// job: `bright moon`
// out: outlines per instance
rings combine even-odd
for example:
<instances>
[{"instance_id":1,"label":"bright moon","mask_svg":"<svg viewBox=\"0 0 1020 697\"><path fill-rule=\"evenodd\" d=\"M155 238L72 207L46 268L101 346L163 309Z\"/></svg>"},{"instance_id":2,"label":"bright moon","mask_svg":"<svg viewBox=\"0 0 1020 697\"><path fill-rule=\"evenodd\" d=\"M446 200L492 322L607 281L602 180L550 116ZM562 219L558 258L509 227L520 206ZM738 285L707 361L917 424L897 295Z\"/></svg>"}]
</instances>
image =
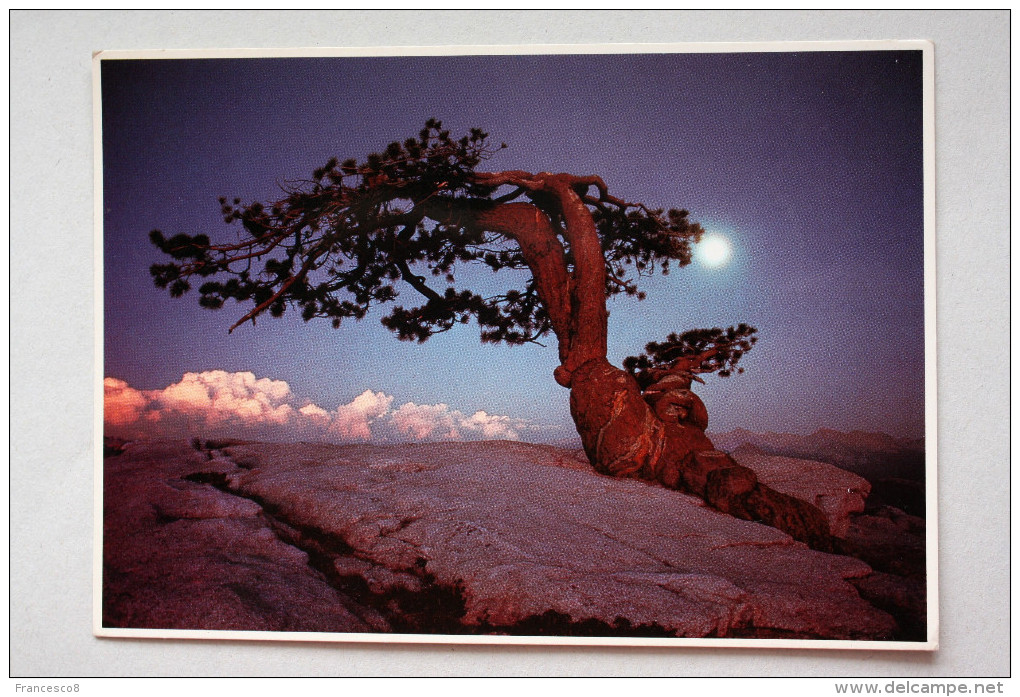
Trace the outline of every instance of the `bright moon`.
<instances>
[{"instance_id":1,"label":"bright moon","mask_svg":"<svg viewBox=\"0 0 1020 697\"><path fill-rule=\"evenodd\" d=\"M704 236L701 242L697 244L697 254L702 263L709 267L720 267L728 262L732 253L732 249L730 243L726 237L716 234Z\"/></svg>"}]
</instances>

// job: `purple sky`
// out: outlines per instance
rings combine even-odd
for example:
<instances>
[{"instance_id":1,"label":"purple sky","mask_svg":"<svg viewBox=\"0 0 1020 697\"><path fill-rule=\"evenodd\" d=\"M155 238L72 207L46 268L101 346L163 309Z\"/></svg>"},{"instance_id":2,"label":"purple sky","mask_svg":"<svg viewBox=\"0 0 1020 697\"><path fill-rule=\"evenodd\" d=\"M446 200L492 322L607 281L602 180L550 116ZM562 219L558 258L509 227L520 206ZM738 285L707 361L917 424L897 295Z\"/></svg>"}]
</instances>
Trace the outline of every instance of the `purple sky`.
<instances>
[{"instance_id":1,"label":"purple sky","mask_svg":"<svg viewBox=\"0 0 1020 697\"><path fill-rule=\"evenodd\" d=\"M241 371L289 383L295 407L311 402L331 411L370 390L394 397L392 404L444 405L468 415L480 410L536 425L523 438L554 440L573 435L566 390L552 380L556 348L483 346L473 324L434 338L422 345L400 342L380 324L381 311L333 330L326 321L303 323L296 312L226 332L246 310L231 304L216 312L200 309L194 292L176 300L152 285L147 267L165 259L147 240L149 230L233 235L219 215L218 196L265 200L280 196L279 182L306 177L330 157L359 157L417 133L427 118L438 117L457 135L476 125L510 146L482 168L600 174L615 195L661 207L686 207L706 229L729 237L735 257L722 269L693 265L647 283L648 301L612 300L609 358L616 363L672 331L749 322L759 329L760 343L741 361L747 373L726 379L710 376L699 391L709 408L711 428L809 432L821 427L885 431L898 436L923 436L923 232L921 51L725 54L104 61L102 73L106 374L141 390L158 390L180 381L186 372Z\"/></svg>"}]
</instances>

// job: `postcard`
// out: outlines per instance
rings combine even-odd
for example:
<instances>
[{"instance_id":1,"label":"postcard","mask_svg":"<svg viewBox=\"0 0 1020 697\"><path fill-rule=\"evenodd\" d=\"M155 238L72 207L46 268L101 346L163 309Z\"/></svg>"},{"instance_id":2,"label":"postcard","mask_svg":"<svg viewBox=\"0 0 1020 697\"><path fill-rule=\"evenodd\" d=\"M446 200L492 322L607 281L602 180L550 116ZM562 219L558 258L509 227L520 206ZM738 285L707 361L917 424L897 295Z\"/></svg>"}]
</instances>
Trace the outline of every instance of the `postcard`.
<instances>
[{"instance_id":1,"label":"postcard","mask_svg":"<svg viewBox=\"0 0 1020 697\"><path fill-rule=\"evenodd\" d=\"M927 41L821 43L434 47L342 50L100 52L95 56L97 307L95 632L98 636L365 642L440 642L934 650L938 638L935 463L933 48Z\"/></svg>"}]
</instances>

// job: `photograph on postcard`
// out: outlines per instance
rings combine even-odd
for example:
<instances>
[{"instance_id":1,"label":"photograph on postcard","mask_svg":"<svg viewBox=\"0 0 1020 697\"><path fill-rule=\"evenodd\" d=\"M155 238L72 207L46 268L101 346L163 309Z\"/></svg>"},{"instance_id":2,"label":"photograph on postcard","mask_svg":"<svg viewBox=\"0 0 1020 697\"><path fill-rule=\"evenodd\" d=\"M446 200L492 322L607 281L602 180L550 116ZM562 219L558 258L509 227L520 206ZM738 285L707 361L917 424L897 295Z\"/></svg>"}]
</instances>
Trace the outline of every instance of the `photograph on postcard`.
<instances>
[{"instance_id":1,"label":"photograph on postcard","mask_svg":"<svg viewBox=\"0 0 1020 697\"><path fill-rule=\"evenodd\" d=\"M102 364L96 375L102 450L97 457L97 635L374 641L466 641L930 648L935 647L934 390L931 182L931 46L921 42L891 43L600 47L337 53L100 53L95 60Z\"/></svg>"}]
</instances>

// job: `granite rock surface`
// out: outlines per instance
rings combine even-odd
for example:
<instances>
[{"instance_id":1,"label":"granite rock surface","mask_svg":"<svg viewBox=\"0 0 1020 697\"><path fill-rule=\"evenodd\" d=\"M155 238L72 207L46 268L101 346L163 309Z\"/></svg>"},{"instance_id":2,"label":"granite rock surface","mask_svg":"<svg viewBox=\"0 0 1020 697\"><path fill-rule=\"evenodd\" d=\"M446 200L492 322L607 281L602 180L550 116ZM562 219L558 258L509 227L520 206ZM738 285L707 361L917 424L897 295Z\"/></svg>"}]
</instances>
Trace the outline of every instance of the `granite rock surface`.
<instances>
[{"instance_id":1,"label":"granite rock surface","mask_svg":"<svg viewBox=\"0 0 1020 697\"><path fill-rule=\"evenodd\" d=\"M601 476L575 451L525 443L489 442L377 446L136 441L123 444L105 461L104 622L108 626L351 632L410 632L874 639L898 638L894 617L862 597L859 586L889 597L887 580L858 558L815 551L774 528L716 512L694 497L640 481Z\"/></svg>"}]
</instances>

